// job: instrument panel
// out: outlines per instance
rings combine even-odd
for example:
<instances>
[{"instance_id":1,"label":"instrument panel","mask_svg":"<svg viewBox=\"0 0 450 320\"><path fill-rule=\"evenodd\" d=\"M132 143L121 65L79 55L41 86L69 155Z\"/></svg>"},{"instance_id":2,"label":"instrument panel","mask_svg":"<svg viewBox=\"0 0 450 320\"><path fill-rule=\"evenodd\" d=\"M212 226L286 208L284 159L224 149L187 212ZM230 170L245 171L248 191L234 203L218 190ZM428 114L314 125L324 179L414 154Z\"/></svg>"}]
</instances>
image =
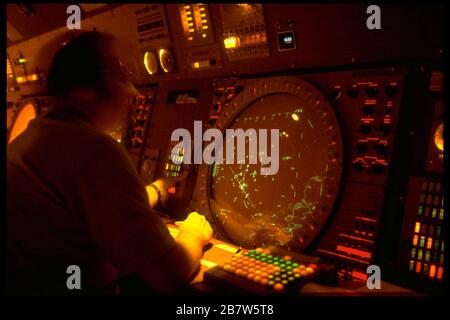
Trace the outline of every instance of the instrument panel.
<instances>
[{"instance_id":1,"label":"instrument panel","mask_svg":"<svg viewBox=\"0 0 450 320\"><path fill-rule=\"evenodd\" d=\"M441 69L442 43L441 18L434 6L418 6L405 13L400 6L390 5L383 6L383 20L387 27L373 33L365 28L366 9L364 5L290 5L252 4L127 4L93 17L85 24L86 30L96 29L113 33L121 44L120 58L135 77L135 85L142 95L130 98L129 109L122 126L110 134L127 148L145 185L159 178L176 176L188 170L188 179L169 191L172 195L166 207L157 210L178 221L194 210L205 215L212 225L218 239L246 248L274 245L289 250L314 254L337 265L341 280L366 281L366 267L379 261L382 224L389 224L391 241L399 248L396 266L390 267L440 282L443 277L443 147L443 101L440 97L428 110L418 108L433 92L427 72ZM259 138L277 128L279 141L277 175L262 175L260 171L269 165L247 158L245 164L175 164L170 154L176 142L170 140L172 132L178 128L185 128L194 136L193 121L202 121L202 130L218 129L224 136L227 130L254 130ZM41 70L47 70L51 59L36 59L40 47L34 41L8 46L8 95L24 97L46 93ZM422 149L414 148L411 131L429 142ZM413 154L410 161L422 170L408 168L406 156L400 154L404 151L426 155L421 158ZM40 42L53 41L65 28L40 36ZM425 29L415 22L434 16L432 24ZM427 127L420 129L410 118L422 116ZM265 144L259 141L257 148L271 145L271 138ZM182 158L187 150L179 149L176 156ZM253 147L248 140L244 140L246 151ZM385 217L400 215L396 223ZM426 79L418 86L414 79ZM419 76L410 70L423 70ZM391 185L399 187L392 192Z\"/></svg>"}]
</instances>

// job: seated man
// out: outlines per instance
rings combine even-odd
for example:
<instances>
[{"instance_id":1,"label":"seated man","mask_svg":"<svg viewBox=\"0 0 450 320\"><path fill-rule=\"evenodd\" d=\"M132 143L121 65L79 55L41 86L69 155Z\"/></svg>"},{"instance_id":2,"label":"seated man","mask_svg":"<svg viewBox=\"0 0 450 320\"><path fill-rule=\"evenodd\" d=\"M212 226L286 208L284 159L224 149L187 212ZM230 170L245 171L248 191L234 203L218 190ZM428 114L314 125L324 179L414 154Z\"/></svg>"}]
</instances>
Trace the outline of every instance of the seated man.
<instances>
[{"instance_id":1,"label":"seated man","mask_svg":"<svg viewBox=\"0 0 450 320\"><path fill-rule=\"evenodd\" d=\"M48 77L48 90L55 100L54 108L44 117L31 121L27 129L7 147L7 220L8 294L116 294L120 292L117 282L118 277L136 274L155 292L172 293L189 281L198 269L203 247L212 237L211 227L204 217L196 213L190 214L183 224L176 239L172 238L166 227L151 206L167 196L166 189L174 185L176 179L159 180L146 189L140 181L135 168L123 146L106 134L120 122L127 108L132 86L114 51L113 40L110 36L94 32L89 32L76 37L60 49L54 57ZM66 269L72 265L79 266L81 273L81 290L69 290L66 283L69 276Z\"/></svg>"}]
</instances>

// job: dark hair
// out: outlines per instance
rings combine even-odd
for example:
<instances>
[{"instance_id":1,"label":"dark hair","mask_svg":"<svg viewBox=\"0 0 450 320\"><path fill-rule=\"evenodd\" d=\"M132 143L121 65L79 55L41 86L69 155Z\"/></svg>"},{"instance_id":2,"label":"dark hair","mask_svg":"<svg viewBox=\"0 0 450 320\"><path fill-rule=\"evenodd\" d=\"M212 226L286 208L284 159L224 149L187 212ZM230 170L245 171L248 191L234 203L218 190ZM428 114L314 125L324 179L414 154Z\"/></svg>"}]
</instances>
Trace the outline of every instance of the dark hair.
<instances>
[{"instance_id":1,"label":"dark hair","mask_svg":"<svg viewBox=\"0 0 450 320\"><path fill-rule=\"evenodd\" d=\"M115 76L123 76L118 60L111 56L113 45L113 37L107 34L96 32L84 32L71 40L60 48L56 53L53 59L48 76L47 85L48 93L56 97L63 97L70 93L73 89L94 89L100 96L108 95L108 77Z\"/></svg>"}]
</instances>

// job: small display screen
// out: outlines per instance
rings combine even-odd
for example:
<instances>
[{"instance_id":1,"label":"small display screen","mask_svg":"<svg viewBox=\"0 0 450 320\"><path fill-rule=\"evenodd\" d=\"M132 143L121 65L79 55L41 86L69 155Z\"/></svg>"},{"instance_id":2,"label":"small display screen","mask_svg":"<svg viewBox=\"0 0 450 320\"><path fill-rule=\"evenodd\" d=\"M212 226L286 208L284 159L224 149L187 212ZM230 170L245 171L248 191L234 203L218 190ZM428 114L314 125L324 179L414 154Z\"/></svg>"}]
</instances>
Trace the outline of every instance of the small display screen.
<instances>
[{"instance_id":1,"label":"small display screen","mask_svg":"<svg viewBox=\"0 0 450 320\"><path fill-rule=\"evenodd\" d=\"M296 49L296 45L294 31L292 30L290 31L282 32L278 33L278 39L279 51L291 50Z\"/></svg>"},{"instance_id":2,"label":"small display screen","mask_svg":"<svg viewBox=\"0 0 450 320\"><path fill-rule=\"evenodd\" d=\"M196 89L190 89L188 90L175 90L169 91L167 100L167 104L197 104L199 98L200 90Z\"/></svg>"}]
</instances>

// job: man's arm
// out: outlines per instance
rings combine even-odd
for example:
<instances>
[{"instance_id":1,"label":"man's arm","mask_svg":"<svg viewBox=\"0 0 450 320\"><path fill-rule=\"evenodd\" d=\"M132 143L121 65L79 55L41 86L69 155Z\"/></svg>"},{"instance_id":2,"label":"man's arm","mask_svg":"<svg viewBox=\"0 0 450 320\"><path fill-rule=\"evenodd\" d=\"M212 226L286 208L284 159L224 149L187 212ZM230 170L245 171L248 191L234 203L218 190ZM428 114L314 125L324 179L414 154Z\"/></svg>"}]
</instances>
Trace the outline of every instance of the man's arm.
<instances>
[{"instance_id":1,"label":"man's arm","mask_svg":"<svg viewBox=\"0 0 450 320\"><path fill-rule=\"evenodd\" d=\"M150 184L145 187L148 195L150 207L154 208L157 203L161 203L165 205L168 199L169 195L168 191L171 187L175 187L177 183L182 181L186 179L187 175L187 171L183 171L179 176L173 177L168 177L157 180Z\"/></svg>"},{"instance_id":2,"label":"man's arm","mask_svg":"<svg viewBox=\"0 0 450 320\"><path fill-rule=\"evenodd\" d=\"M162 257L163 263L159 265L148 266L143 266L137 271L141 278L150 286L160 291L167 292L173 291L182 284L186 283L198 269L200 260L203 254L203 245L207 244L212 239L212 230L205 217L193 211L183 223L181 227L176 239L176 245ZM152 275L155 273L161 274L161 278L156 278ZM160 270L161 266L167 270ZM170 275L166 279L164 275Z\"/></svg>"},{"instance_id":3,"label":"man's arm","mask_svg":"<svg viewBox=\"0 0 450 320\"><path fill-rule=\"evenodd\" d=\"M117 147L109 147L99 148L96 156L87 164L80 180L77 196L78 209L87 225L91 237L105 256L118 270L120 274L125 275L136 273L153 289L164 291L171 291L191 277L198 267L202 254L202 246L210 240L211 236L204 231L209 225L204 218L194 217L185 227L181 228L178 238L174 240L158 215L150 209L147 193L128 159L116 151Z\"/></svg>"}]
</instances>

